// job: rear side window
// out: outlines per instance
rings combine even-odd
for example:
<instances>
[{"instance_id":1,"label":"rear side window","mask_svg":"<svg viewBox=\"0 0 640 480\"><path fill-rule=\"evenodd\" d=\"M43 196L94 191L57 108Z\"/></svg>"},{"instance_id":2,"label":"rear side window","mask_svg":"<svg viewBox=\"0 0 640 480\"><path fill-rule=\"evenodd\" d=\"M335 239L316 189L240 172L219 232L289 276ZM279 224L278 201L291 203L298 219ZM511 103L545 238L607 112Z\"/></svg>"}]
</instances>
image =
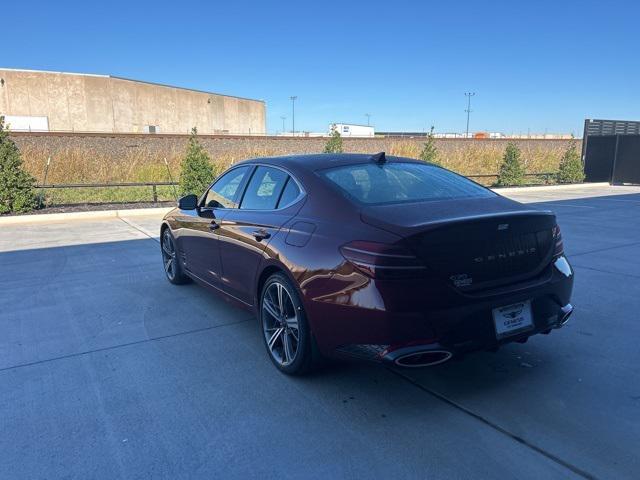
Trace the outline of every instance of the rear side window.
<instances>
[{"instance_id":1,"label":"rear side window","mask_svg":"<svg viewBox=\"0 0 640 480\"><path fill-rule=\"evenodd\" d=\"M373 163L348 165L319 171L319 174L337 186L350 197L361 203L368 204L379 204L442 200L480 197L493 197L495 194L463 177L444 169L426 164L403 162L392 162L379 165Z\"/></svg>"},{"instance_id":2,"label":"rear side window","mask_svg":"<svg viewBox=\"0 0 640 480\"><path fill-rule=\"evenodd\" d=\"M242 209L270 210L276 208L278 201L287 181L288 177L287 173L275 168L259 166L253 175L245 191L240 207Z\"/></svg>"},{"instance_id":3,"label":"rear side window","mask_svg":"<svg viewBox=\"0 0 640 480\"><path fill-rule=\"evenodd\" d=\"M295 181L290 177L289 178L286 184L281 196L280 200L278 204L278 208L286 207L286 206L290 205L293 201L297 199L301 192Z\"/></svg>"}]
</instances>

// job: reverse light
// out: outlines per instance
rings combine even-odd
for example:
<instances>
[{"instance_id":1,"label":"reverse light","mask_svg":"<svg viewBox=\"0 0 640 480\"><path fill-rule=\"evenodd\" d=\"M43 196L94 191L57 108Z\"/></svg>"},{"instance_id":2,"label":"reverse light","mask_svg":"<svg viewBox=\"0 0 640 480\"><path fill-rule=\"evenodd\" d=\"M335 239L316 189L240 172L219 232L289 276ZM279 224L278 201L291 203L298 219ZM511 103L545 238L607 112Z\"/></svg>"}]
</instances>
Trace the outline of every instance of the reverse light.
<instances>
[{"instance_id":1,"label":"reverse light","mask_svg":"<svg viewBox=\"0 0 640 480\"><path fill-rule=\"evenodd\" d=\"M573 274L572 270L567 260L564 256L561 256L556 259L553 263L557 270L561 273L566 277L568 278L572 276Z\"/></svg>"},{"instance_id":2,"label":"reverse light","mask_svg":"<svg viewBox=\"0 0 640 480\"><path fill-rule=\"evenodd\" d=\"M556 224L552 229L554 246L554 258L557 258L563 255L564 253L563 241L559 225Z\"/></svg>"},{"instance_id":3,"label":"reverse light","mask_svg":"<svg viewBox=\"0 0 640 480\"><path fill-rule=\"evenodd\" d=\"M364 273L373 278L382 279L412 278L422 276L426 270L425 265L407 249L401 246L365 241L354 241L340 247L340 251L344 258Z\"/></svg>"}]
</instances>

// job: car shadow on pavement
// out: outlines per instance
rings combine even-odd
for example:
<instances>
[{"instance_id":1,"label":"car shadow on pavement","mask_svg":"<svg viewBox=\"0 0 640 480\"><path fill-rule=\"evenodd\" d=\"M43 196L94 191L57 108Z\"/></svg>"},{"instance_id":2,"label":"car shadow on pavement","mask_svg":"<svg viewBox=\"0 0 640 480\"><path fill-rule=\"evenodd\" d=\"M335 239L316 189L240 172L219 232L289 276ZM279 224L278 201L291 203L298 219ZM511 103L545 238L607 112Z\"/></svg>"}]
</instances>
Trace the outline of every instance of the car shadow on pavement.
<instances>
[{"instance_id":1,"label":"car shadow on pavement","mask_svg":"<svg viewBox=\"0 0 640 480\"><path fill-rule=\"evenodd\" d=\"M173 286L165 279L158 242L147 238L142 239L25 249L0 252L0 265L4 266L0 281L0 369L57 358L195 332L246 321L251 318L251 314L236 308L195 285Z\"/></svg>"}]
</instances>

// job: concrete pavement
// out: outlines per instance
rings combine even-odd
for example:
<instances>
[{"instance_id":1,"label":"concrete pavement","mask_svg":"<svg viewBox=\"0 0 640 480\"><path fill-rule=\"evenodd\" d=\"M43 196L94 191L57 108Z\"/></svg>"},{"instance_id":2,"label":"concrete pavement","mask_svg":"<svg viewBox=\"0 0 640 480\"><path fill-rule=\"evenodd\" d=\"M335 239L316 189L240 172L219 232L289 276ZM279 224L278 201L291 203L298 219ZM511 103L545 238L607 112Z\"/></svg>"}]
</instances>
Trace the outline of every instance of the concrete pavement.
<instances>
[{"instance_id":1,"label":"concrete pavement","mask_svg":"<svg viewBox=\"0 0 640 480\"><path fill-rule=\"evenodd\" d=\"M0 471L5 478L378 478L635 478L640 465L640 350L636 347L640 331L636 313L640 307L640 187L591 187L587 189L508 193L512 197L557 212L568 254L576 271L575 314L564 329L489 353L476 353L459 361L424 370L390 370L377 366L343 363L306 378L290 378L278 373L267 359L255 319L195 285L176 287L165 281L156 239L159 216L97 219L68 223L5 225L0 230Z\"/></svg>"}]
</instances>

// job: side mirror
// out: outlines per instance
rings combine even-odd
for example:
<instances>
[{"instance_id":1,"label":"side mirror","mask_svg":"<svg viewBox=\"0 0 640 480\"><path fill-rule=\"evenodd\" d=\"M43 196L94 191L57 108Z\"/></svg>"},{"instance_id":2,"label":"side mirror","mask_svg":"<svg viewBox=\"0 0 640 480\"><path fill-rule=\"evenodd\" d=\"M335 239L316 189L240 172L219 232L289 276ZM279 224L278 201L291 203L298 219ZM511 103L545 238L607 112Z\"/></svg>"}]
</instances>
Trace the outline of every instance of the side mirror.
<instances>
[{"instance_id":1,"label":"side mirror","mask_svg":"<svg viewBox=\"0 0 640 480\"><path fill-rule=\"evenodd\" d=\"M197 208L198 198L195 194L190 194L185 196L184 196L179 199L178 205L181 210L193 210Z\"/></svg>"}]
</instances>

